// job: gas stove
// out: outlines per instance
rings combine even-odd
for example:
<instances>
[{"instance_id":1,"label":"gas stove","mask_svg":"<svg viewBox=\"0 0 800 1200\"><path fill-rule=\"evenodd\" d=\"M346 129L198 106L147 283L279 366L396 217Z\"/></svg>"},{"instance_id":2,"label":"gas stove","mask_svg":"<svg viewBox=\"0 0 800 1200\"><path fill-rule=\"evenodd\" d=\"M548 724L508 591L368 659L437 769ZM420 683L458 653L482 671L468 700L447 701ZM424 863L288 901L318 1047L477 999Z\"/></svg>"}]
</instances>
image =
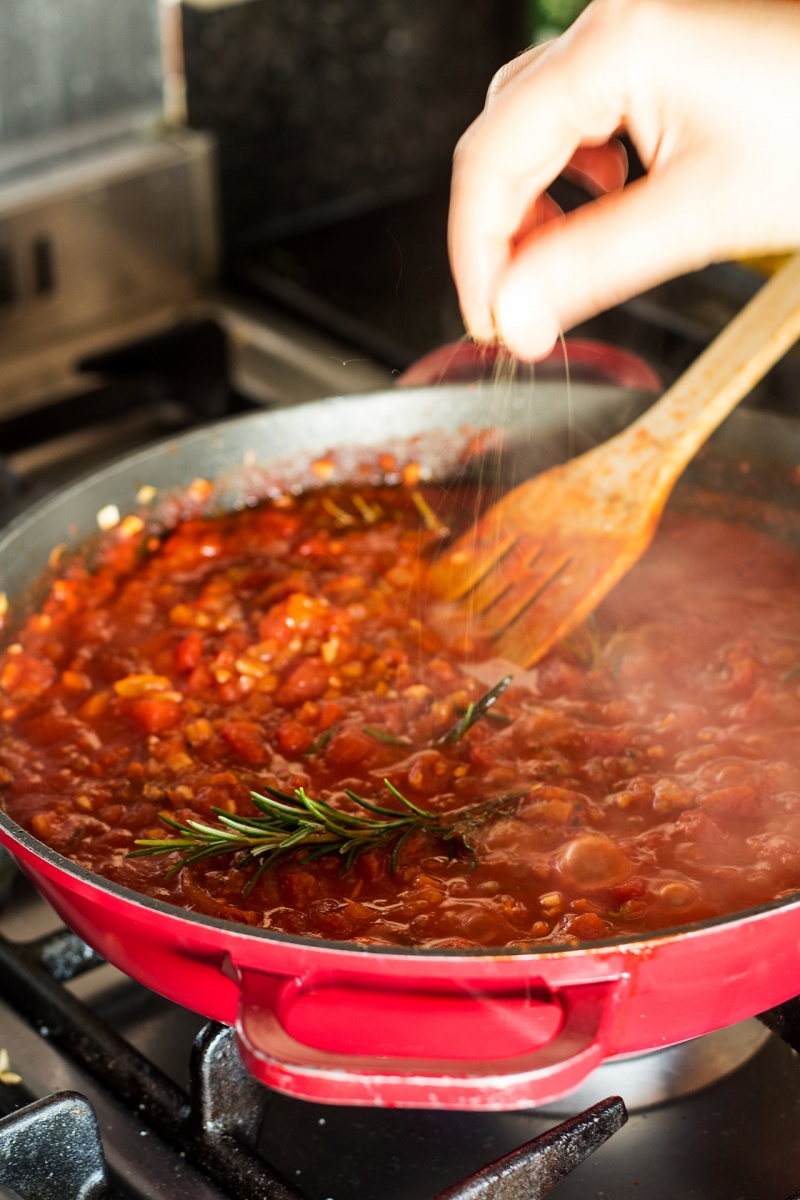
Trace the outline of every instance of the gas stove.
<instances>
[{"instance_id":1,"label":"gas stove","mask_svg":"<svg viewBox=\"0 0 800 1200\"><path fill-rule=\"evenodd\" d=\"M159 997L116 971L70 933L3 855L0 874L0 1194L38 1200L129 1198L133 1200L517 1200L545 1195L596 1200L785 1200L800 1193L800 1023L794 1005L686 1045L603 1066L578 1093L544 1109L494 1114L340 1108L307 1103L266 1091L244 1071L231 1033ZM0 321L15 321L15 348L0 364L0 498L4 520L53 488L121 453L231 413L304 402L322 396L386 388L419 355L460 334L458 310L445 259L446 189L436 186L396 195L382 207L338 209L281 229L239 251L213 285L204 253L175 258L173 276L137 275L141 292L122 291L75 328L48 323L70 278L59 246L86 211L62 209L39 250L39 283L25 295L31 321L25 334L18 309L0 306ZM664 286L581 327L577 335L605 339L643 356L668 384L759 285L753 270L731 263ZM118 178L138 178L141 198L161 171L201 207L208 201L203 146L194 141L141 155ZM796 409L800 369L796 353L773 371L749 402L789 413ZM114 226L109 178L100 182L107 231ZM152 247L144 220L137 254Z\"/></svg>"}]
</instances>

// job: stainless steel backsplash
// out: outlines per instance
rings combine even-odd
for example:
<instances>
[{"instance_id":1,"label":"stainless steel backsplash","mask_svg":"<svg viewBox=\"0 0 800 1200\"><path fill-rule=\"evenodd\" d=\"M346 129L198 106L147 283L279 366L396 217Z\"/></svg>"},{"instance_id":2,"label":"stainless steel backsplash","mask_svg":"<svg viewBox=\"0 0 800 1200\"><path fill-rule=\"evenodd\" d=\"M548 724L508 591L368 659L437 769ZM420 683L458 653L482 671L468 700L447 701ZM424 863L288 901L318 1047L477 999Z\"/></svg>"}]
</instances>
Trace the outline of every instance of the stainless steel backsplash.
<instances>
[{"instance_id":1,"label":"stainless steel backsplash","mask_svg":"<svg viewBox=\"0 0 800 1200\"><path fill-rule=\"evenodd\" d=\"M119 136L153 122L161 112L162 92L159 38L158 0L0 0L0 179L29 169L32 163Z\"/></svg>"}]
</instances>

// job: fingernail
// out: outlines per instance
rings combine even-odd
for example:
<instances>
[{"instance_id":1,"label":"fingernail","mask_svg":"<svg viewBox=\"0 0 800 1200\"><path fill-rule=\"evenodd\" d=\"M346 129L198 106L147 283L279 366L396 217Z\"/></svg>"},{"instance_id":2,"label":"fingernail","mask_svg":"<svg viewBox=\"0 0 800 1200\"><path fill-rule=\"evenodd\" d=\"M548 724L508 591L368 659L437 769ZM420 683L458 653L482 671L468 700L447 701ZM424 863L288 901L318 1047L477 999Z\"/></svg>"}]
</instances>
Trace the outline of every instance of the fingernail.
<instances>
[{"instance_id":1,"label":"fingernail","mask_svg":"<svg viewBox=\"0 0 800 1200\"><path fill-rule=\"evenodd\" d=\"M486 345L494 343L499 339L491 316L477 320L474 319L468 320L462 312L465 328L472 341L479 345Z\"/></svg>"}]
</instances>

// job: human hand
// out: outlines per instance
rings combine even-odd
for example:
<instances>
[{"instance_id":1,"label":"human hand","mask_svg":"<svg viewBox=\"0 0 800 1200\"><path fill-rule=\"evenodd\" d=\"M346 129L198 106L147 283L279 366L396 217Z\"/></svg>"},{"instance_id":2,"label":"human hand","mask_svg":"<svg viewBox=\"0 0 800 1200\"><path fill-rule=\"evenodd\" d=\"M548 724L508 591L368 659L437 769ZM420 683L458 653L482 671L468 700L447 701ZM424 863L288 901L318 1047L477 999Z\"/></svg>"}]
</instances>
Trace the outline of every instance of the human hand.
<instances>
[{"instance_id":1,"label":"human hand","mask_svg":"<svg viewBox=\"0 0 800 1200\"><path fill-rule=\"evenodd\" d=\"M800 3L701 0L594 0L565 35L514 60L495 77L484 111L459 141L454 161L449 234L452 267L467 328L478 341L499 338L521 359L544 357L562 330L667 278L727 258L779 252L800 245ZM544 191L565 167L582 176L597 197L574 213L560 214ZM623 190L625 158L612 136L622 128L629 134L648 172Z\"/></svg>"}]
</instances>

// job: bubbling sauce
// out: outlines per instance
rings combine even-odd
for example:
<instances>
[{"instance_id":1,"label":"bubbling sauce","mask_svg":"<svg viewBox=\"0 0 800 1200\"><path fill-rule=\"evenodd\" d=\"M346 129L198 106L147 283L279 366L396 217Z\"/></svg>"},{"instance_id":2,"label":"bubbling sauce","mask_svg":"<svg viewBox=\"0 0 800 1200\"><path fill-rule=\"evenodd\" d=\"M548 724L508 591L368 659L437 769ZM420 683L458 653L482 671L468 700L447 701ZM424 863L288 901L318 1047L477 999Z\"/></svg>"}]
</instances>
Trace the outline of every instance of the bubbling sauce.
<instances>
[{"instance_id":1,"label":"bubbling sauce","mask_svg":"<svg viewBox=\"0 0 800 1200\"><path fill-rule=\"evenodd\" d=\"M792 548L746 525L686 512L667 512L651 549L582 629L529 672L520 672L494 706L451 744L441 738L486 690L489 650L442 633L424 591L425 561L440 534L437 522L468 523L444 488L371 486L323 488L217 518L186 518L160 537L130 519L107 536L91 563L71 562L0 659L0 781L6 812L41 841L102 876L162 901L256 927L364 944L467 948L572 944L657 931L758 905L800 890L800 627L797 598L800 559ZM211 858L167 875L178 857L129 857L137 839L169 836L158 815L215 823L213 810L257 816L249 794L271 786L291 795L297 787L351 813L360 811L346 791L398 810L386 780L416 806L446 814L491 798L512 797L474 831L472 854L426 830L413 832L392 860L392 844L369 849L344 870L339 854L310 860L302 847L263 873L245 896L254 869L231 856Z\"/></svg>"}]
</instances>

